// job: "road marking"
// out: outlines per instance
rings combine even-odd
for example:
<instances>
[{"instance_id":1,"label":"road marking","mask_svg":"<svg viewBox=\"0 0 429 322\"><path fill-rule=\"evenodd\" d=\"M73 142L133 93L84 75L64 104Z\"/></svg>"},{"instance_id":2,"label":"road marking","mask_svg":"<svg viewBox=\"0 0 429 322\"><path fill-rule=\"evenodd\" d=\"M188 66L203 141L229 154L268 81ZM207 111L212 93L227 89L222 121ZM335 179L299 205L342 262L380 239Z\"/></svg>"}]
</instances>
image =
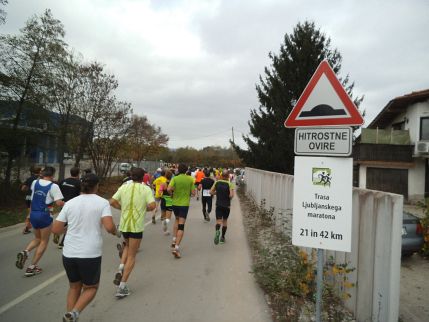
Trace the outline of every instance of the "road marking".
<instances>
[{"instance_id":1,"label":"road marking","mask_svg":"<svg viewBox=\"0 0 429 322\"><path fill-rule=\"evenodd\" d=\"M14 306L20 303L39 291L53 283L60 278L64 276L67 272L63 271L58 274L50 278L36 287L28 291L10 302L0 307L0 315ZM152 221L148 221L144 226L145 226L149 225ZM160 216L157 216L156 219L160 219Z\"/></svg>"},{"instance_id":2,"label":"road marking","mask_svg":"<svg viewBox=\"0 0 429 322\"><path fill-rule=\"evenodd\" d=\"M0 307L0 314L4 313L5 311L25 300L34 294L38 292L47 286L51 284L66 274L64 270L58 274L50 278L36 287L28 291L10 302Z\"/></svg>"}]
</instances>

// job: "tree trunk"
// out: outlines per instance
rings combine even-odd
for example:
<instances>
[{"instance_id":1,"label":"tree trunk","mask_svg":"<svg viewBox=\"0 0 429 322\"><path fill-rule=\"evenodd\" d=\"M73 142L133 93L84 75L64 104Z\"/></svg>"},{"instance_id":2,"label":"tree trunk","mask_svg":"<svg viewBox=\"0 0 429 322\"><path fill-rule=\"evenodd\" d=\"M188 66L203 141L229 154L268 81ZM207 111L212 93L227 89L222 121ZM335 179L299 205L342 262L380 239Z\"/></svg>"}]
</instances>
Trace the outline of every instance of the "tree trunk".
<instances>
[{"instance_id":1,"label":"tree trunk","mask_svg":"<svg viewBox=\"0 0 429 322\"><path fill-rule=\"evenodd\" d=\"M17 131L23 108L23 106L27 98L27 94L29 89L31 80L32 80L36 62L39 58L39 47L36 53L32 62L32 66L26 79L23 92L18 103L16 114L13 124L12 131L12 137L17 134ZM9 152L7 165L5 175L5 183L6 187L10 187L10 183L11 173L13 162L13 155Z\"/></svg>"}]
</instances>

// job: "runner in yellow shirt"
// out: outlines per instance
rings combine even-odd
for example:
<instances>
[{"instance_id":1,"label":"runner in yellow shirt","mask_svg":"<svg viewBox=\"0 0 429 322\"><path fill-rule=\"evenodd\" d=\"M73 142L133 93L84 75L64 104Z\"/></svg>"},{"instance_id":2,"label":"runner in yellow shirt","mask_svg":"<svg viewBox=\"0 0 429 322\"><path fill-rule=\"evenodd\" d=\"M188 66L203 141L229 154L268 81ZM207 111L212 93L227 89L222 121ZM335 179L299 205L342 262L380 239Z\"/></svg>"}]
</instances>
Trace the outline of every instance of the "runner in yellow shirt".
<instances>
[{"instance_id":1,"label":"runner in yellow shirt","mask_svg":"<svg viewBox=\"0 0 429 322\"><path fill-rule=\"evenodd\" d=\"M127 281L135 264L135 258L143 236L144 222L146 211L151 211L155 209L156 204L151 189L147 186L141 183L144 175L143 169L139 168L132 168L131 173L132 183L122 185L110 200L110 205L115 208L121 210L120 230L125 241L125 245L121 259L121 263L119 267L119 271L115 274L114 284L118 286L116 296L121 298L129 295L130 293L127 285Z\"/></svg>"},{"instance_id":2,"label":"runner in yellow shirt","mask_svg":"<svg viewBox=\"0 0 429 322\"><path fill-rule=\"evenodd\" d=\"M157 179L154 180L152 184L155 191L155 197L156 207L153 215L152 216L152 223L155 224L156 222L155 218L162 196L162 192L160 192L160 188L162 184L164 184L167 180L165 176L165 169L161 170L160 175ZM162 216L161 218L161 222L163 220Z\"/></svg>"}]
</instances>

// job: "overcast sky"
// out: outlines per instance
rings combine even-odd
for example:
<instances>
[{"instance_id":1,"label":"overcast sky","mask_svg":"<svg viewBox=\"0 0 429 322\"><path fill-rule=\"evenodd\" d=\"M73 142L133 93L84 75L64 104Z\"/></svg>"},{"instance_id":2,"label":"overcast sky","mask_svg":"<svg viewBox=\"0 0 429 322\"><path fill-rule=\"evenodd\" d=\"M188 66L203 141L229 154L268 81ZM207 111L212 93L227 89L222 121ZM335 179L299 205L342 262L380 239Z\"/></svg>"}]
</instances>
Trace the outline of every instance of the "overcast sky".
<instances>
[{"instance_id":1,"label":"overcast sky","mask_svg":"<svg viewBox=\"0 0 429 322\"><path fill-rule=\"evenodd\" d=\"M332 47L337 48L343 56L341 76L348 74L355 83L354 95L366 95L361 107L367 112L365 120L367 125L392 98L415 91L429 88L429 0L332 0L328 1L264 0L152 0L8 0L6 24L0 26L0 33L18 33L30 16L41 13L49 7L55 17L63 22L66 33L65 41L88 60L97 60L105 64L108 71L116 75L120 84L118 95L121 99L131 102L135 113L145 115L170 137L169 147L192 146L198 148L210 145L228 146L233 126L236 142L245 147L240 135L247 134L250 109L258 107L255 86L265 67L270 65L269 52L278 53L286 33L290 34L297 23L310 19L330 38Z\"/></svg>"}]
</instances>

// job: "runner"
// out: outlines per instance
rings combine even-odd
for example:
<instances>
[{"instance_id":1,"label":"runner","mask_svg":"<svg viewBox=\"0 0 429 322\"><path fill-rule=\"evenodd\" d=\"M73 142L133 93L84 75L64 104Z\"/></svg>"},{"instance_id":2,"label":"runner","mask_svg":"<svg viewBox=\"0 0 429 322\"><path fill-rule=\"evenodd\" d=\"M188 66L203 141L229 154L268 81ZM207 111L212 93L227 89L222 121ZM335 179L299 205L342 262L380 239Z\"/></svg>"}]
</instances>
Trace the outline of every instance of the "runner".
<instances>
[{"instance_id":1,"label":"runner","mask_svg":"<svg viewBox=\"0 0 429 322\"><path fill-rule=\"evenodd\" d=\"M150 186L151 178L150 174L143 168L144 174L142 182L143 183L148 186Z\"/></svg>"},{"instance_id":2,"label":"runner","mask_svg":"<svg viewBox=\"0 0 429 322\"><path fill-rule=\"evenodd\" d=\"M190 197L195 195L194 182L193 177L186 175L187 167L185 164L180 164L178 168L178 175L171 180L167 190L170 194L173 193L172 202L173 206L173 210L175 217L175 221L173 229L173 238L171 246L172 248L172 254L177 258L181 258L180 250L180 246L184 233L184 229L190 203Z\"/></svg>"},{"instance_id":3,"label":"runner","mask_svg":"<svg viewBox=\"0 0 429 322\"><path fill-rule=\"evenodd\" d=\"M173 176L171 171L166 171L165 175L166 179L166 182L162 183L159 190L160 191L161 199L161 220L163 223L163 230L165 235L169 235L170 233L168 230L168 225L171 219L172 207L172 199L167 190L172 177Z\"/></svg>"},{"instance_id":4,"label":"runner","mask_svg":"<svg viewBox=\"0 0 429 322\"><path fill-rule=\"evenodd\" d=\"M62 193L64 197L64 202L67 202L72 199L80 195L81 189L81 182L79 178L80 169L76 167L72 167L70 170L71 177L67 178L60 182L59 186ZM66 235L66 231L65 231L58 245L59 249L63 248L64 244L64 240ZM60 235L54 233L53 241L57 244L59 240ZM67 222L66 225L67 227Z\"/></svg>"},{"instance_id":5,"label":"runner","mask_svg":"<svg viewBox=\"0 0 429 322\"><path fill-rule=\"evenodd\" d=\"M32 193L30 217L30 220L33 227L35 238L29 243L25 249L17 254L16 267L22 269L28 256L30 251L36 248L31 264L26 270L25 276L29 277L41 273L42 269L37 265L44 253L48 244L51 231L51 225L53 220L48 209L49 205L54 203L60 207L64 205L63 196L58 185L52 182L55 172L55 168L48 166L43 169L41 173L42 179L34 180L31 186Z\"/></svg>"},{"instance_id":6,"label":"runner","mask_svg":"<svg viewBox=\"0 0 429 322\"><path fill-rule=\"evenodd\" d=\"M128 170L125 172L125 176L122 180L122 184L126 183L130 183L128 182L132 181L131 178L131 172L132 171Z\"/></svg>"},{"instance_id":7,"label":"runner","mask_svg":"<svg viewBox=\"0 0 429 322\"><path fill-rule=\"evenodd\" d=\"M40 175L41 167L31 166L30 169L30 177L27 178L21 187L21 191L26 192L25 200L28 211L25 221L25 225L24 229L22 233L25 234L31 233L30 211L31 207L31 197L32 193L31 186L33 181L38 179Z\"/></svg>"},{"instance_id":8,"label":"runner","mask_svg":"<svg viewBox=\"0 0 429 322\"><path fill-rule=\"evenodd\" d=\"M154 173L153 178L155 181L159 176L160 178L162 170L161 168L157 168L156 172Z\"/></svg>"},{"instance_id":9,"label":"runner","mask_svg":"<svg viewBox=\"0 0 429 322\"><path fill-rule=\"evenodd\" d=\"M221 179L215 182L215 183L211 189L211 194L216 196L216 222L214 242L216 245L220 242L221 244L225 243L225 236L227 229L227 222L230 212L230 208L231 200L234 195L234 188L233 184L229 182L229 174L227 170L223 170ZM220 228L222 225L222 235L220 238Z\"/></svg>"},{"instance_id":10,"label":"runner","mask_svg":"<svg viewBox=\"0 0 429 322\"><path fill-rule=\"evenodd\" d=\"M135 258L143 236L144 222L146 211L151 211L155 209L156 204L151 190L148 186L141 184L144 174L143 168L133 168L130 174L134 183L122 185L110 200L110 205L117 209L121 209L120 230L125 240L125 246L122 254L118 272L115 275L114 284L118 286L115 296L119 298L125 297L130 294L127 282L135 263Z\"/></svg>"},{"instance_id":11,"label":"runner","mask_svg":"<svg viewBox=\"0 0 429 322\"><path fill-rule=\"evenodd\" d=\"M199 168L198 168L195 174L195 188L197 189L196 192L197 200L199 200L199 192L198 188L201 182L201 181L205 176L204 172Z\"/></svg>"},{"instance_id":12,"label":"runner","mask_svg":"<svg viewBox=\"0 0 429 322\"><path fill-rule=\"evenodd\" d=\"M205 176L202 180L198 188L200 190L202 190L202 208L204 219L206 222L210 221L210 215L212 208L212 201L213 197L210 192L211 187L212 187L215 182L210 176L210 172L206 168L205 172ZM207 211L206 209L207 206Z\"/></svg>"},{"instance_id":13,"label":"runner","mask_svg":"<svg viewBox=\"0 0 429 322\"><path fill-rule=\"evenodd\" d=\"M153 181L152 185L155 192L155 197L156 207L154 212L152 216L152 223L155 224L156 224L156 219L155 219L157 211L158 211L159 205L161 201L161 195L159 190L161 185L167 181L166 177L165 176L165 170L161 170L160 175ZM162 221L162 216L161 219Z\"/></svg>"},{"instance_id":14,"label":"runner","mask_svg":"<svg viewBox=\"0 0 429 322\"><path fill-rule=\"evenodd\" d=\"M63 265L69 281L69 288L67 296L67 313L64 314L63 321L77 321L81 312L94 298L97 292L100 279L102 248L102 225L105 230L113 235L118 234L118 231L113 221L110 206L108 201L96 195L98 188L99 178L94 174L86 174L82 180L82 194L67 202L54 222L52 230L54 233L61 234L65 229L67 224L67 234L63 251Z\"/></svg>"}]
</instances>

